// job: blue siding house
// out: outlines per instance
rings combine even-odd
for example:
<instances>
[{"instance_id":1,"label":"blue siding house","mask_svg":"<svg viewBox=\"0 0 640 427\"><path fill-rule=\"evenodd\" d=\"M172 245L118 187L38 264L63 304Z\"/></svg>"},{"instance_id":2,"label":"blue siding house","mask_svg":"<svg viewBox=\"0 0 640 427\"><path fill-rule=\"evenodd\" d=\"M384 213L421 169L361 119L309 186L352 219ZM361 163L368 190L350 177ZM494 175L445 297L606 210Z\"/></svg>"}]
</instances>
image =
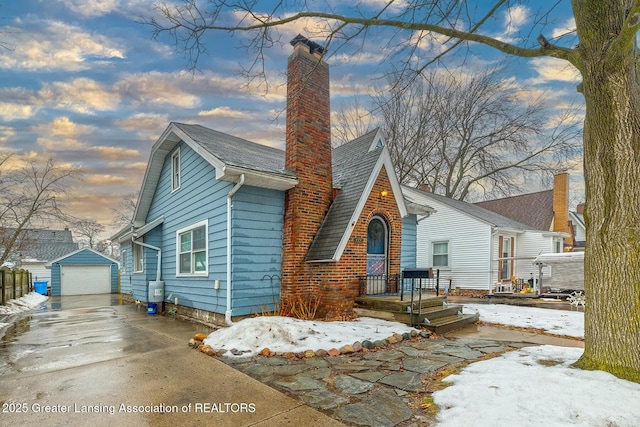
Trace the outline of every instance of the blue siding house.
<instances>
[{"instance_id":1,"label":"blue siding house","mask_svg":"<svg viewBox=\"0 0 640 427\"><path fill-rule=\"evenodd\" d=\"M312 84L288 94L286 151L273 148L193 124L171 123L152 148L131 225L111 238L121 244L121 293L141 302L149 301L149 282L164 283L164 302L215 323L222 317L229 323L232 317L272 310L283 302L283 291L293 296L308 293L322 295L324 301L348 310L359 289L358 277L366 275L374 257L381 274L398 274L401 268L416 266L416 214L427 215L433 210L428 207L405 203L387 148L379 131L375 130L333 150L329 147L328 66L317 57L318 47L300 36L292 42L295 48L288 67L306 66L310 70L327 69L317 87ZM369 238L372 222L377 225L380 253L368 254ZM290 67L288 87L300 85ZM311 99L294 107L298 96ZM316 78L306 72L297 78Z\"/></svg>"}]
</instances>

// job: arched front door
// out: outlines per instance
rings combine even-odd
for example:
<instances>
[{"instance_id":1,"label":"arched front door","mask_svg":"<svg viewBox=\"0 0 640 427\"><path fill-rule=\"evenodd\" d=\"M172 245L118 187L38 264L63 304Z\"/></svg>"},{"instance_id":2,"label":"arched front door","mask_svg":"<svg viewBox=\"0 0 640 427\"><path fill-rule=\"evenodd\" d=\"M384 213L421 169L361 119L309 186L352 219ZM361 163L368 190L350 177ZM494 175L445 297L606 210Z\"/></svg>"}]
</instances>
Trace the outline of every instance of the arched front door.
<instances>
[{"instance_id":1,"label":"arched front door","mask_svg":"<svg viewBox=\"0 0 640 427\"><path fill-rule=\"evenodd\" d=\"M387 272L388 242L389 238L388 233L388 228L385 220L379 216L374 216L369 223L367 233L367 294L377 294L386 292Z\"/></svg>"}]
</instances>

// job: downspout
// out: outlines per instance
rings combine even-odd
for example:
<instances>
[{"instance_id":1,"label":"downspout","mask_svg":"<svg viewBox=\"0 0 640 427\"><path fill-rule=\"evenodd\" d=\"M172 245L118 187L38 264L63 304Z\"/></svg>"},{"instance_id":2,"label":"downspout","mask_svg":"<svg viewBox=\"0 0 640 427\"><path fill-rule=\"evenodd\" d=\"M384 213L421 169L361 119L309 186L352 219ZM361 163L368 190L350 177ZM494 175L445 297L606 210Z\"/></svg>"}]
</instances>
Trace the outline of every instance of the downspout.
<instances>
[{"instance_id":1,"label":"downspout","mask_svg":"<svg viewBox=\"0 0 640 427\"><path fill-rule=\"evenodd\" d=\"M492 281L493 277L493 271L494 273L493 267L494 263L493 256L493 252L494 248L493 241L494 236L498 233L498 230L492 227L491 229L490 238L490 242L489 265L489 278L488 283L489 295L492 295L493 287Z\"/></svg>"},{"instance_id":2,"label":"downspout","mask_svg":"<svg viewBox=\"0 0 640 427\"><path fill-rule=\"evenodd\" d=\"M157 262L156 281L160 281L161 279L161 248L147 244L147 243L140 242L135 240L135 237L132 237L132 243L135 244L152 249L157 251L157 256L158 260Z\"/></svg>"},{"instance_id":3,"label":"downspout","mask_svg":"<svg viewBox=\"0 0 640 427\"><path fill-rule=\"evenodd\" d=\"M231 241L232 235L232 219L231 215L232 211L232 199L234 195L244 183L245 179L245 175L241 174L238 181L228 194L227 199L227 269L226 273L227 291L227 302L225 316L225 321L227 325L231 325L233 323L231 319L232 315L232 309L231 305L232 299L232 278L231 271L232 265L231 261L232 247Z\"/></svg>"}]
</instances>

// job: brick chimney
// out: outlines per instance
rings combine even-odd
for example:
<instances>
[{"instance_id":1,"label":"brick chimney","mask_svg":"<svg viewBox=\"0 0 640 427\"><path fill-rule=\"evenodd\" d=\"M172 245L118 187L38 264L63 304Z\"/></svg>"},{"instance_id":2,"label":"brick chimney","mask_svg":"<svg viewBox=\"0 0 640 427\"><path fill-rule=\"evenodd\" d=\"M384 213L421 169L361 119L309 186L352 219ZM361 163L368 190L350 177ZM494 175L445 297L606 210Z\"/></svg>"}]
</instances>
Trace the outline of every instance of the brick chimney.
<instances>
[{"instance_id":1,"label":"brick chimney","mask_svg":"<svg viewBox=\"0 0 640 427\"><path fill-rule=\"evenodd\" d=\"M298 34L291 42L294 49L288 61L286 132L286 155L285 166L296 173L299 185L287 191L285 198L285 210L283 230L283 247L281 293L284 302L288 295L314 291L309 286L309 279L303 267L305 256L312 241L320 227L333 198L330 118L329 65L321 59L326 49Z\"/></svg>"},{"instance_id":2,"label":"brick chimney","mask_svg":"<svg viewBox=\"0 0 640 427\"><path fill-rule=\"evenodd\" d=\"M576 207L576 212L579 214L583 215L584 213L584 208L585 204L583 203L579 203Z\"/></svg>"},{"instance_id":3,"label":"brick chimney","mask_svg":"<svg viewBox=\"0 0 640 427\"><path fill-rule=\"evenodd\" d=\"M553 226L553 231L572 234L572 229L569 218L569 174L565 171L554 176L553 199L553 209L554 213ZM565 238L565 245L572 245L572 238Z\"/></svg>"}]
</instances>

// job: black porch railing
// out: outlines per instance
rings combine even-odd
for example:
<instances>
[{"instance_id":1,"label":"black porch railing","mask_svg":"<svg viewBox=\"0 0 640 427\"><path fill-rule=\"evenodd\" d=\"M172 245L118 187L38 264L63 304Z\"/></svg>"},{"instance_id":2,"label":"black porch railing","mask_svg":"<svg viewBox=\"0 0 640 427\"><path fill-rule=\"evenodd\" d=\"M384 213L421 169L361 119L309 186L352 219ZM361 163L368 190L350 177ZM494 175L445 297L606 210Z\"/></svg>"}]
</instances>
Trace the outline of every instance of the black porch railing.
<instances>
[{"instance_id":1,"label":"black porch railing","mask_svg":"<svg viewBox=\"0 0 640 427\"><path fill-rule=\"evenodd\" d=\"M416 269L406 269L402 275L373 275L359 276L359 296L372 295L377 295L381 296L390 295L400 295L401 300L405 294L412 294L418 291L434 291L438 296L440 287L439 280L439 270L436 271L435 278L432 273L427 276L423 274L416 274Z\"/></svg>"}]
</instances>

